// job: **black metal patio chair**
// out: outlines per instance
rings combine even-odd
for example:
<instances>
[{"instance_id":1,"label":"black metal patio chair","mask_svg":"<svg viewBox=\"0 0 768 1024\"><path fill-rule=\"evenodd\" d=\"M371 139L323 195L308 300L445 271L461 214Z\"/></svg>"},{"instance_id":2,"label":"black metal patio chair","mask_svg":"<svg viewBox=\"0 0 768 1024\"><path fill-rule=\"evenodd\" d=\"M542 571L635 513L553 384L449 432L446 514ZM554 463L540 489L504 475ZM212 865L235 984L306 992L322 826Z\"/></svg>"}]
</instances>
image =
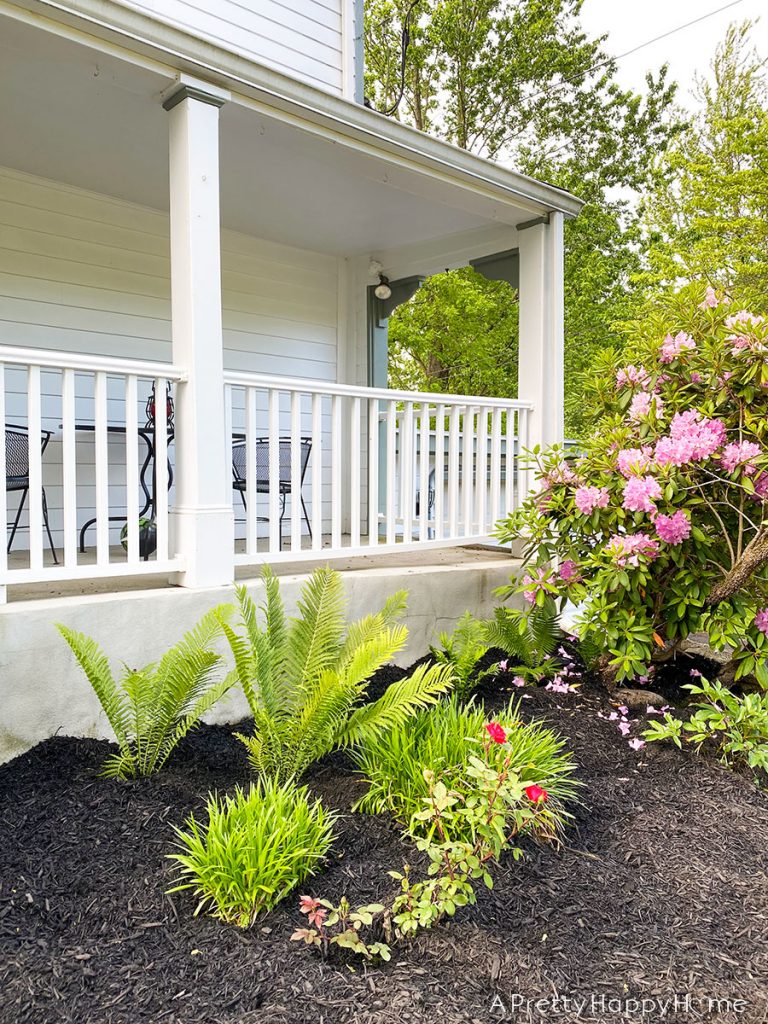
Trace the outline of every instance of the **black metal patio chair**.
<instances>
[{"instance_id":1,"label":"black metal patio chair","mask_svg":"<svg viewBox=\"0 0 768 1024\"><path fill-rule=\"evenodd\" d=\"M290 438L280 437L278 441L279 451L279 483L280 509L279 526L280 548L282 550L282 525L286 509L287 498L292 492L291 451L292 443ZM240 494L243 508L247 510L246 498L247 484L247 443L245 438L236 435L232 445L233 488ZM270 438L257 438L255 442L256 458L256 493L269 493L269 454ZM311 540L312 531L305 503L301 492L312 446L312 438L302 437L300 441L300 485L299 498L302 510L302 517L306 525ZM268 522L268 517L258 517L259 521Z\"/></svg>"},{"instance_id":2,"label":"black metal patio chair","mask_svg":"<svg viewBox=\"0 0 768 1024\"><path fill-rule=\"evenodd\" d=\"M29 490L29 432L26 426L7 424L5 428L6 482L6 493L22 491L21 497L6 550L10 553ZM59 564L51 532L45 488L42 488L42 502L43 520L47 535L54 564ZM52 435L51 431L41 430L41 453L45 452Z\"/></svg>"}]
</instances>

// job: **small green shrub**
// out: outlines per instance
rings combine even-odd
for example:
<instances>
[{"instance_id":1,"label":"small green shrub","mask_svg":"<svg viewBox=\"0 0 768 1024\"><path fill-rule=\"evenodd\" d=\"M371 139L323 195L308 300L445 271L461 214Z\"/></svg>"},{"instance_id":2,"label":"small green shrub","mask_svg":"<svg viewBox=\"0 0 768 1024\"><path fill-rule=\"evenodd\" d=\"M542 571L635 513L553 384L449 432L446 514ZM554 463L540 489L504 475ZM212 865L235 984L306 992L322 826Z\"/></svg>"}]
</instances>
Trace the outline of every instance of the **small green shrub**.
<instances>
[{"instance_id":1,"label":"small green shrub","mask_svg":"<svg viewBox=\"0 0 768 1024\"><path fill-rule=\"evenodd\" d=\"M484 622L475 619L468 610L458 621L453 633L442 632L439 639L443 649L432 647L431 651L437 663L448 666L452 670L454 692L462 700L467 700L475 682L475 666L490 648L485 638L486 631Z\"/></svg>"},{"instance_id":2,"label":"small green shrub","mask_svg":"<svg viewBox=\"0 0 768 1024\"><path fill-rule=\"evenodd\" d=\"M269 778L253 783L246 792L238 787L234 795L220 798L210 795L206 807L208 822L202 825L190 814L183 829L175 828L180 852L167 855L180 866L178 882L168 892L191 890L199 900L195 914L206 911L227 922L248 928L262 912L269 911L299 884L311 875L330 847L336 815L324 809L320 801L310 803L306 787L298 788L290 781L281 784Z\"/></svg>"},{"instance_id":3,"label":"small green shrub","mask_svg":"<svg viewBox=\"0 0 768 1024\"><path fill-rule=\"evenodd\" d=\"M254 716L253 735L240 737L248 750L249 761L256 772L279 779L299 778L309 765L333 749L376 740L393 727L402 727L417 710L434 703L450 686L450 671L442 666L420 667L409 677L392 684L376 702L363 703L370 678L404 646L408 630L395 622L405 607L405 591L389 597L382 610L346 626L344 587L340 575L327 568L316 570L303 589L298 604L299 616L287 620L277 580L267 569L264 573L266 599L261 627L256 606L243 587L237 591L244 635L232 629L223 613L220 625L231 647L239 680Z\"/></svg>"},{"instance_id":4,"label":"small green shrub","mask_svg":"<svg viewBox=\"0 0 768 1024\"><path fill-rule=\"evenodd\" d=\"M555 601L548 597L542 597L539 604L525 610L501 607L495 609L493 619L484 624L484 636L487 646L503 650L510 660L506 669L509 673L536 680L554 675L559 667L559 660L551 656L562 638ZM495 592L502 597L508 597L513 588L503 587Z\"/></svg>"},{"instance_id":5,"label":"small green shrub","mask_svg":"<svg viewBox=\"0 0 768 1024\"><path fill-rule=\"evenodd\" d=\"M216 682L212 676L222 660L210 647L220 630L219 619L210 612L157 662L136 670L125 668L120 685L115 681L106 655L92 638L61 625L57 627L69 645L92 686L115 734L120 750L106 761L102 771L103 776L127 778L152 775L161 769L178 743L220 699L233 683L232 676Z\"/></svg>"},{"instance_id":6,"label":"small green shrub","mask_svg":"<svg viewBox=\"0 0 768 1024\"><path fill-rule=\"evenodd\" d=\"M702 677L700 685L692 684L685 687L701 699L692 704L694 714L685 722L667 713L661 721L651 721L643 736L650 741L671 740L681 749L683 738L696 745L697 750L708 743L719 753L721 762L727 766L761 772L761 782L765 784L768 771L768 692L764 690L738 696L718 682L711 683Z\"/></svg>"},{"instance_id":7,"label":"small green shrub","mask_svg":"<svg viewBox=\"0 0 768 1024\"><path fill-rule=\"evenodd\" d=\"M416 812L421 810L431 788L427 772L440 778L451 790L467 798L474 790L477 781L468 774L469 761L482 747L486 738L484 710L471 704L463 706L454 698L418 715L403 726L393 729L374 743L364 744L353 753L357 765L371 783L368 792L355 804L355 809L367 813L391 812L406 827ZM506 760L523 785L537 784L547 788L551 798L547 810L554 828L560 828L566 815L562 802L575 798L577 786L572 777L574 764L561 737L540 723L524 723L519 716L519 703L511 702L497 717L506 734L506 744L490 746L486 756L491 768L496 769Z\"/></svg>"}]
</instances>

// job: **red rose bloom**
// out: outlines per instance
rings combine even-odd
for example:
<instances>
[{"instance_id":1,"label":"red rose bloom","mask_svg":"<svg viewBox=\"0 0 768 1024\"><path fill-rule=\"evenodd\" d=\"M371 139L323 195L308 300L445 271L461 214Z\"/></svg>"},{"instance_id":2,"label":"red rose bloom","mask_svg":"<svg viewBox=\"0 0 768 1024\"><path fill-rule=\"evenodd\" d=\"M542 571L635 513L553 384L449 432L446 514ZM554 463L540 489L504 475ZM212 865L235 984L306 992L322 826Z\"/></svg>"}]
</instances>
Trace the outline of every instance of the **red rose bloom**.
<instances>
[{"instance_id":1,"label":"red rose bloom","mask_svg":"<svg viewBox=\"0 0 768 1024\"><path fill-rule=\"evenodd\" d=\"M528 799L533 803L544 803L548 798L548 794L545 789L535 784L531 784L525 788L525 793Z\"/></svg>"},{"instance_id":2,"label":"red rose bloom","mask_svg":"<svg viewBox=\"0 0 768 1024\"><path fill-rule=\"evenodd\" d=\"M500 745L506 741L506 731L498 722L490 722L485 725L485 728L491 740Z\"/></svg>"}]
</instances>

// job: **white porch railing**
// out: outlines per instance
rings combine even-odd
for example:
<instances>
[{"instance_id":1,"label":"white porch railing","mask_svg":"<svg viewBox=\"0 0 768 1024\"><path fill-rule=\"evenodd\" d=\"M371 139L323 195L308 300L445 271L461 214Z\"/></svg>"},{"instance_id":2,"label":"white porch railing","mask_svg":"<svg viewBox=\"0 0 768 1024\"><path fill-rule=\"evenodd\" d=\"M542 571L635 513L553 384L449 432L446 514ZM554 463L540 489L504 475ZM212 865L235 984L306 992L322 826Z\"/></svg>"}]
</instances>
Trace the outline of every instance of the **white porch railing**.
<instances>
[{"instance_id":1,"label":"white porch railing","mask_svg":"<svg viewBox=\"0 0 768 1024\"><path fill-rule=\"evenodd\" d=\"M6 487L0 486L0 515L13 521L23 500L23 515L18 517L19 529L27 533L27 546L18 532L9 556L6 543L0 544L0 594L8 584L137 575L183 569L183 560L169 555L168 528L169 481L168 444L174 434L167 420L166 387L185 379L184 371L168 364L97 357L2 346L0 352L0 459ZM151 495L151 515L156 533L156 550L142 552L139 518ZM146 403L153 390L157 397L154 429L147 429ZM86 552L79 552L80 530L91 520ZM126 527L121 543L121 523Z\"/></svg>"},{"instance_id":2,"label":"white porch railing","mask_svg":"<svg viewBox=\"0 0 768 1024\"><path fill-rule=\"evenodd\" d=\"M234 561L239 564L320 558L489 540L494 524L516 505L525 488L518 469L517 453L526 446L530 403L515 400L406 392L230 372L225 373L230 434L233 438L233 476L236 518L241 522Z\"/></svg>"}]
</instances>

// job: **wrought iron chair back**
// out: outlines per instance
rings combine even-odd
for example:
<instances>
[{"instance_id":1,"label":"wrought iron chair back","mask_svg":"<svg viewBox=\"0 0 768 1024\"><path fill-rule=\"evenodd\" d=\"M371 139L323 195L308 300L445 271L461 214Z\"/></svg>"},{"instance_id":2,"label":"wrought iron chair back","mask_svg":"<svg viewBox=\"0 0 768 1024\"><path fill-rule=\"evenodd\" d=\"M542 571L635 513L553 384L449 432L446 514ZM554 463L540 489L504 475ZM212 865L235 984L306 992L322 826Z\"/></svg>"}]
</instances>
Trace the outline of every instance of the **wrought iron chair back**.
<instances>
[{"instance_id":1,"label":"wrought iron chair back","mask_svg":"<svg viewBox=\"0 0 768 1024\"><path fill-rule=\"evenodd\" d=\"M21 491L22 493L15 519L11 526L11 531L7 546L10 553L19 524L29 489L29 429L25 426L8 423L5 427L6 492ZM54 564L59 564L50 527L46 492L42 487L43 520L53 558ZM44 453L52 436L52 431L41 430L41 454Z\"/></svg>"},{"instance_id":2,"label":"wrought iron chair back","mask_svg":"<svg viewBox=\"0 0 768 1024\"><path fill-rule=\"evenodd\" d=\"M292 493L292 442L290 437L280 437L278 441L278 485L281 502L280 517L280 542L282 545L282 524L286 509L286 497ZM232 457L233 487L240 495L244 508L246 508L247 472L247 440L239 436L232 442ZM269 459L271 439L262 437L255 440L255 455L256 473L255 488L257 493L269 493L270 487ZM301 490L307 469L312 446L312 438L302 437L299 446L300 468L300 484L299 497L302 513L310 538L312 534L311 526ZM259 517L261 521L266 521L263 517Z\"/></svg>"}]
</instances>

